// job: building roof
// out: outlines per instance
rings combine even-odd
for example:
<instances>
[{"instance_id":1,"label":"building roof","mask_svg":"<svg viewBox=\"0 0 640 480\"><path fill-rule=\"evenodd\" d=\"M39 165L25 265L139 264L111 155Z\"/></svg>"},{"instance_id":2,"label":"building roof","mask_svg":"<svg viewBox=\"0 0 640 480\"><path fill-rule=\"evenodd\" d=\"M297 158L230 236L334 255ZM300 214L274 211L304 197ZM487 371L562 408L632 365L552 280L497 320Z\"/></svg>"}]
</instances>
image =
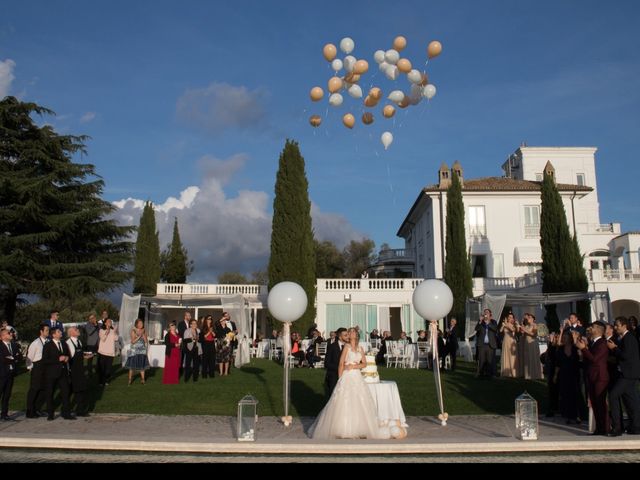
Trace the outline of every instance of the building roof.
<instances>
[{"instance_id":1,"label":"building roof","mask_svg":"<svg viewBox=\"0 0 640 480\"><path fill-rule=\"evenodd\" d=\"M521 180L505 177L486 177L475 179L465 179L462 187L462 191L541 191L541 182L525 180ZM556 184L558 191L571 191L590 192L594 189L592 187L568 184ZM422 192L433 192L446 191L448 188L442 188L437 185L433 185L424 188Z\"/></svg>"},{"instance_id":2,"label":"building roof","mask_svg":"<svg viewBox=\"0 0 640 480\"><path fill-rule=\"evenodd\" d=\"M612 240L617 240L615 239L620 238L629 235L640 235L640 231L630 231L619 235L613 238Z\"/></svg>"}]
</instances>

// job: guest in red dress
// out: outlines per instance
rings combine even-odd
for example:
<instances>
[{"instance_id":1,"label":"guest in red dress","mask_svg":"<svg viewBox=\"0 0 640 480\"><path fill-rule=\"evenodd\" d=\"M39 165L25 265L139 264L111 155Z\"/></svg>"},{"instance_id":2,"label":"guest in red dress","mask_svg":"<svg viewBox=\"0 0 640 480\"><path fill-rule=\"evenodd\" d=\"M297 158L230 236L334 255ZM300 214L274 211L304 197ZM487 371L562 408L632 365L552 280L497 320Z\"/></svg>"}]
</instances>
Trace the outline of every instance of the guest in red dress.
<instances>
[{"instance_id":1,"label":"guest in red dress","mask_svg":"<svg viewBox=\"0 0 640 480\"><path fill-rule=\"evenodd\" d=\"M165 357L165 361L162 384L179 384L179 373L181 357L181 350L180 345L181 339L177 332L175 321L169 324L169 330L165 336L164 341L166 346Z\"/></svg>"}]
</instances>

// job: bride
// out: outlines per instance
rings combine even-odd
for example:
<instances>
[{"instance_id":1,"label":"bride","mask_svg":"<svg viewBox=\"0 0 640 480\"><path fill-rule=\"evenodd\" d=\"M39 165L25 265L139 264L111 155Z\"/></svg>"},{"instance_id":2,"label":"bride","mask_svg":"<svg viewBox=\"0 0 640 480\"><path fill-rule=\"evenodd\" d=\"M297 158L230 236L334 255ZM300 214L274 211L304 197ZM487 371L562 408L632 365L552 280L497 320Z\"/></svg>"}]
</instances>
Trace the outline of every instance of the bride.
<instances>
[{"instance_id":1,"label":"bride","mask_svg":"<svg viewBox=\"0 0 640 480\"><path fill-rule=\"evenodd\" d=\"M379 427L376 406L369 390L362 377L360 369L367 367L364 351L358 344L358 331L352 327L348 331L349 337L349 343L345 344L340 359L338 372L339 380L329 400L309 430L309 435L315 439L333 439L338 438L355 439L359 438L380 439L389 438L389 431Z\"/></svg>"}]
</instances>

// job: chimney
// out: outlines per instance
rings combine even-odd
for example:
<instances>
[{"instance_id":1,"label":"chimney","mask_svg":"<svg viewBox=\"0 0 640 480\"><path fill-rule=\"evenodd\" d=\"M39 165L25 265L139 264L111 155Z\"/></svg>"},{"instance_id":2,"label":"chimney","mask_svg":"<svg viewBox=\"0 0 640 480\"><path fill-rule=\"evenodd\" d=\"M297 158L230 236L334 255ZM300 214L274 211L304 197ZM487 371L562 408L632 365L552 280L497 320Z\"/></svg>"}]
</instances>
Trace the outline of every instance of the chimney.
<instances>
[{"instance_id":1,"label":"chimney","mask_svg":"<svg viewBox=\"0 0 640 480\"><path fill-rule=\"evenodd\" d=\"M544 174L546 175L550 175L556 184L555 169L550 161L548 161L545 166L544 170Z\"/></svg>"},{"instance_id":2,"label":"chimney","mask_svg":"<svg viewBox=\"0 0 640 480\"><path fill-rule=\"evenodd\" d=\"M443 162L439 170L439 180L438 187L441 189L447 189L451 184L451 179L450 172L449 168L446 163Z\"/></svg>"},{"instance_id":3,"label":"chimney","mask_svg":"<svg viewBox=\"0 0 640 480\"><path fill-rule=\"evenodd\" d=\"M463 171L462 167L459 161L456 160L453 165L452 167L452 171L455 172L459 179L461 186L464 186Z\"/></svg>"}]
</instances>

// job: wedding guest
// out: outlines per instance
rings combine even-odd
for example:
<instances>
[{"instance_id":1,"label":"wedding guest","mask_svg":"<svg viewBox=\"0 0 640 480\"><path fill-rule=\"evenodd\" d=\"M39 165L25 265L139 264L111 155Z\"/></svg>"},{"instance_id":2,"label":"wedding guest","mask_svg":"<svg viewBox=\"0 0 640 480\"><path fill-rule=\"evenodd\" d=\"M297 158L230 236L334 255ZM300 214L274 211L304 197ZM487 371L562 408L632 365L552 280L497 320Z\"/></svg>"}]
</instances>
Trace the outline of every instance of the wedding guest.
<instances>
[{"instance_id":1,"label":"wedding guest","mask_svg":"<svg viewBox=\"0 0 640 480\"><path fill-rule=\"evenodd\" d=\"M535 322L535 316L532 314L525 314L523 324L519 329L521 336L521 340L524 344L523 352L524 356L518 360L522 362L523 367L522 371L525 379L543 379L542 370L542 366L540 362L540 352L537 337L537 326Z\"/></svg>"},{"instance_id":2,"label":"wedding guest","mask_svg":"<svg viewBox=\"0 0 640 480\"><path fill-rule=\"evenodd\" d=\"M63 324L59 320L59 310L52 310L50 313L50 318L44 322L49 328L49 339L53 338L52 337L52 330L57 328L62 332L64 332L64 328Z\"/></svg>"},{"instance_id":3,"label":"wedding guest","mask_svg":"<svg viewBox=\"0 0 640 480\"><path fill-rule=\"evenodd\" d=\"M44 346L42 361L45 367L47 409L48 413L47 420L54 420L54 403L53 399L55 390L59 390L62 404L61 411L62 418L69 420L75 420L75 416L71 416L70 405L69 371L68 366L70 357L68 347L62 340L62 330L55 328L50 332L52 339Z\"/></svg>"},{"instance_id":4,"label":"wedding guest","mask_svg":"<svg viewBox=\"0 0 640 480\"><path fill-rule=\"evenodd\" d=\"M1 408L0 415L0 419L7 421L12 420L8 415L9 400L11 396L14 379L16 374L17 362L22 358L18 344L12 340L12 336L9 329L5 328L0 330L0 365L0 402Z\"/></svg>"},{"instance_id":5,"label":"wedding guest","mask_svg":"<svg viewBox=\"0 0 640 480\"><path fill-rule=\"evenodd\" d=\"M177 384L179 383L181 355L182 355L180 345L182 341L177 331L176 323L172 321L169 325L168 331L164 337L165 351L165 362L163 372L162 384Z\"/></svg>"},{"instance_id":6,"label":"wedding guest","mask_svg":"<svg viewBox=\"0 0 640 480\"><path fill-rule=\"evenodd\" d=\"M541 356L541 362L543 365L543 374L547 381L547 390L548 396L546 417L552 418L558 410L559 395L558 384L554 379L557 362L557 350L559 342L559 334L551 332L548 338L547 345L547 349Z\"/></svg>"},{"instance_id":7,"label":"wedding guest","mask_svg":"<svg viewBox=\"0 0 640 480\"><path fill-rule=\"evenodd\" d=\"M298 363L295 367L302 367L303 362L305 358L305 353L302 349L300 337L298 333L294 332L291 335L291 355L297 359Z\"/></svg>"},{"instance_id":8,"label":"wedding guest","mask_svg":"<svg viewBox=\"0 0 640 480\"><path fill-rule=\"evenodd\" d=\"M93 374L93 366L94 358L97 354L98 349L100 325L99 325L95 314L93 313L89 315L84 327L86 337L85 351L92 353L94 355L88 356L87 363L87 368L89 377Z\"/></svg>"},{"instance_id":9,"label":"wedding guest","mask_svg":"<svg viewBox=\"0 0 640 480\"><path fill-rule=\"evenodd\" d=\"M455 372L458 347L458 344L457 319L455 317L451 318L449 328L447 329L445 334L446 346L445 350L450 359L450 370Z\"/></svg>"},{"instance_id":10,"label":"wedding guest","mask_svg":"<svg viewBox=\"0 0 640 480\"><path fill-rule=\"evenodd\" d=\"M191 312L188 310L186 310L183 315L183 320L177 324L177 330L180 338L184 340L184 332L189 329L192 318ZM180 365L180 372L182 373L183 366L185 365L186 349L182 348L182 355Z\"/></svg>"},{"instance_id":11,"label":"wedding guest","mask_svg":"<svg viewBox=\"0 0 640 480\"><path fill-rule=\"evenodd\" d=\"M411 345L412 341L411 337L407 336L406 332L402 331L400 335L399 341L403 341Z\"/></svg>"},{"instance_id":12,"label":"wedding guest","mask_svg":"<svg viewBox=\"0 0 640 480\"><path fill-rule=\"evenodd\" d=\"M428 338L427 331L425 330L419 330L418 333L417 341L420 342L428 342L429 339Z\"/></svg>"},{"instance_id":13,"label":"wedding guest","mask_svg":"<svg viewBox=\"0 0 640 480\"><path fill-rule=\"evenodd\" d=\"M18 338L18 334L16 329L13 326L9 325L8 321L7 320L3 320L0 325L0 330L3 329L7 329L9 332L11 336L13 342L16 342Z\"/></svg>"},{"instance_id":14,"label":"wedding guest","mask_svg":"<svg viewBox=\"0 0 640 480\"><path fill-rule=\"evenodd\" d=\"M49 340L49 326L41 323L39 331L39 337L30 344L27 351L26 362L26 366L30 373L30 385L27 397L26 418L38 418L44 413L39 410L41 410L45 400L45 389L46 385L45 378L45 367L42 361L42 357L44 346Z\"/></svg>"},{"instance_id":15,"label":"wedding guest","mask_svg":"<svg viewBox=\"0 0 640 480\"><path fill-rule=\"evenodd\" d=\"M148 359L148 337L145 329L143 320L139 318L135 322L134 327L130 333L130 348L126 362L125 368L129 370L128 379L128 385L132 385L133 377L136 372L140 372L141 384L145 385L145 371L149 369L150 365Z\"/></svg>"},{"instance_id":16,"label":"wedding guest","mask_svg":"<svg viewBox=\"0 0 640 480\"><path fill-rule=\"evenodd\" d=\"M232 328L226 320L226 316L223 316L216 324L215 330L216 336L216 362L218 366L220 376L225 376L229 375L229 368L232 352L231 340L230 338L233 334Z\"/></svg>"},{"instance_id":17,"label":"wedding guest","mask_svg":"<svg viewBox=\"0 0 640 480\"><path fill-rule=\"evenodd\" d=\"M558 347L556 351L556 367L554 377L554 383L558 385L560 414L565 418L567 424L571 424L578 423L579 404L581 403L580 384L580 361L577 348L574 344L574 340L570 330L566 328L558 338Z\"/></svg>"},{"instance_id":18,"label":"wedding guest","mask_svg":"<svg viewBox=\"0 0 640 480\"><path fill-rule=\"evenodd\" d=\"M207 315L204 320L200 336L200 342L202 349L202 378L215 378L215 359L216 349L215 351L216 338L213 323L213 319L211 315Z\"/></svg>"},{"instance_id":19,"label":"wedding guest","mask_svg":"<svg viewBox=\"0 0 640 480\"><path fill-rule=\"evenodd\" d=\"M202 347L199 340L200 336L200 329L198 329L196 320L192 319L190 323L190 328L184 332L182 345L185 352L185 358L184 377L185 383L189 381L192 375L194 383L198 381L200 366L200 361L202 354Z\"/></svg>"},{"instance_id":20,"label":"wedding guest","mask_svg":"<svg viewBox=\"0 0 640 480\"><path fill-rule=\"evenodd\" d=\"M378 329L373 329L369 336L371 341L372 340L380 339L382 338L379 333Z\"/></svg>"},{"instance_id":21,"label":"wedding guest","mask_svg":"<svg viewBox=\"0 0 640 480\"><path fill-rule=\"evenodd\" d=\"M113 365L115 354L115 345L119 337L117 329L113 325L112 319L106 318L99 333L98 356L98 381L100 386L108 386L111 380Z\"/></svg>"},{"instance_id":22,"label":"wedding guest","mask_svg":"<svg viewBox=\"0 0 640 480\"><path fill-rule=\"evenodd\" d=\"M514 315L510 312L504 320L500 328L500 331L503 335L501 354L501 376L505 377L516 378L517 376L517 342L516 337L517 327Z\"/></svg>"},{"instance_id":23,"label":"wedding guest","mask_svg":"<svg viewBox=\"0 0 640 480\"><path fill-rule=\"evenodd\" d=\"M492 378L494 373L493 370L493 364L497 347L497 325L495 321L492 317L492 313L490 309L484 309L483 314L475 328L476 334L476 352L478 363L476 376L481 377Z\"/></svg>"},{"instance_id":24,"label":"wedding guest","mask_svg":"<svg viewBox=\"0 0 640 480\"><path fill-rule=\"evenodd\" d=\"M85 354L83 345L80 336L80 330L76 327L69 327L67 334L68 338L66 342L69 353L70 380L71 380L70 390L73 394L73 403L75 407L76 416L85 417L89 416L88 409L88 396L87 398L88 382L84 362L85 359L90 353Z\"/></svg>"}]
</instances>

